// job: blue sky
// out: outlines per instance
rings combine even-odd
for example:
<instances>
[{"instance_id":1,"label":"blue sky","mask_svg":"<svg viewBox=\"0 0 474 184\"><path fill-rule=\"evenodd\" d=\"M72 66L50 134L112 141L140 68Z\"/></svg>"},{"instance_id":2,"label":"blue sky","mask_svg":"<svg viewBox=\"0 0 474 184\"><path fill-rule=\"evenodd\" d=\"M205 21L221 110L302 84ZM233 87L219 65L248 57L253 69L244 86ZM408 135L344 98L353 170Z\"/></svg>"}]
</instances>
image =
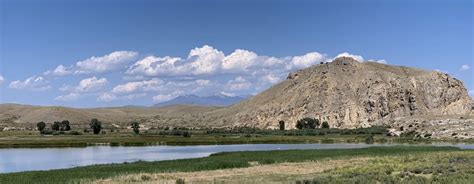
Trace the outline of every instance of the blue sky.
<instances>
[{"instance_id":1,"label":"blue sky","mask_svg":"<svg viewBox=\"0 0 474 184\"><path fill-rule=\"evenodd\" d=\"M347 0L333 1L259 1L207 0L201 1L181 0L175 1L117 0L80 1L76 0L29 0L0 0L0 103L18 103L40 105L60 105L78 107L91 107L129 105L149 105L185 94L209 95L216 94L238 95L255 94L284 79L289 72L333 58L340 54L359 56L366 60L446 72L463 81L474 96L473 16L474 8L472 1L467 0L441 1L379 1L373 0L351 1Z\"/></svg>"}]
</instances>

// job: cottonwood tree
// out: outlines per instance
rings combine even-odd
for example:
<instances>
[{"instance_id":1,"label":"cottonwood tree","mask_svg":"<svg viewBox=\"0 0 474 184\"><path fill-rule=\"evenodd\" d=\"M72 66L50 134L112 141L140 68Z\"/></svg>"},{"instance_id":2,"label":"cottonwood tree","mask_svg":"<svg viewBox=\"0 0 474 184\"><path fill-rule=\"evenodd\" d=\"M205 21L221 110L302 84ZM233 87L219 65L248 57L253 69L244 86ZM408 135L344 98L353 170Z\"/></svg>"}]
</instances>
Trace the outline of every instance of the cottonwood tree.
<instances>
[{"instance_id":1,"label":"cottonwood tree","mask_svg":"<svg viewBox=\"0 0 474 184\"><path fill-rule=\"evenodd\" d=\"M90 124L89 124L91 129L93 129L94 134L98 134L100 133L102 128L101 123L99 120L94 118L94 119L91 120Z\"/></svg>"},{"instance_id":2,"label":"cottonwood tree","mask_svg":"<svg viewBox=\"0 0 474 184\"><path fill-rule=\"evenodd\" d=\"M46 125L45 123L41 121L42 122L38 122L36 125L38 130L39 131L41 132L45 129Z\"/></svg>"},{"instance_id":3,"label":"cottonwood tree","mask_svg":"<svg viewBox=\"0 0 474 184\"><path fill-rule=\"evenodd\" d=\"M140 127L138 122L132 122L131 126L135 134L139 134L139 129Z\"/></svg>"},{"instance_id":4,"label":"cottonwood tree","mask_svg":"<svg viewBox=\"0 0 474 184\"><path fill-rule=\"evenodd\" d=\"M279 120L279 129L281 130L285 130L285 122L281 120L280 122Z\"/></svg>"}]
</instances>

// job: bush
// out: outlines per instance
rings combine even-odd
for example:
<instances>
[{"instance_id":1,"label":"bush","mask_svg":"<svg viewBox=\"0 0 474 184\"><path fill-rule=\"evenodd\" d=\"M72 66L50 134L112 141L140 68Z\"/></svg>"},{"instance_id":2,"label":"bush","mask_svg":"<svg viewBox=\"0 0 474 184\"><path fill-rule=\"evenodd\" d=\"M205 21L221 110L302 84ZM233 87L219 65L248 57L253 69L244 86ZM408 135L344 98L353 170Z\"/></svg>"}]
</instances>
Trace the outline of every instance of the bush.
<instances>
[{"instance_id":1,"label":"bush","mask_svg":"<svg viewBox=\"0 0 474 184\"><path fill-rule=\"evenodd\" d=\"M56 121L51 125L51 129L54 131L59 131L60 129L60 125L61 123L57 121Z\"/></svg>"},{"instance_id":2,"label":"bush","mask_svg":"<svg viewBox=\"0 0 474 184\"><path fill-rule=\"evenodd\" d=\"M283 121L279 121L279 129L281 130L285 130L285 122Z\"/></svg>"},{"instance_id":3,"label":"bush","mask_svg":"<svg viewBox=\"0 0 474 184\"><path fill-rule=\"evenodd\" d=\"M324 121L322 124L322 128L329 128L330 127L327 121Z\"/></svg>"},{"instance_id":4,"label":"bush","mask_svg":"<svg viewBox=\"0 0 474 184\"><path fill-rule=\"evenodd\" d=\"M47 129L43 130L40 132L40 133L44 135L49 135L53 134L53 131L49 130L45 130Z\"/></svg>"},{"instance_id":5,"label":"bush","mask_svg":"<svg viewBox=\"0 0 474 184\"><path fill-rule=\"evenodd\" d=\"M187 137L187 138L191 137L191 132L186 131L184 132L183 133L183 137Z\"/></svg>"},{"instance_id":6,"label":"bush","mask_svg":"<svg viewBox=\"0 0 474 184\"><path fill-rule=\"evenodd\" d=\"M366 138L365 143L368 144L373 144L374 142L374 136L371 134Z\"/></svg>"},{"instance_id":7,"label":"bush","mask_svg":"<svg viewBox=\"0 0 474 184\"><path fill-rule=\"evenodd\" d=\"M72 135L82 135L82 133L77 131L71 131L67 134Z\"/></svg>"},{"instance_id":8,"label":"bush","mask_svg":"<svg viewBox=\"0 0 474 184\"><path fill-rule=\"evenodd\" d=\"M139 129L140 127L138 122L133 122L132 121L131 126L135 134L139 134Z\"/></svg>"},{"instance_id":9,"label":"bush","mask_svg":"<svg viewBox=\"0 0 474 184\"><path fill-rule=\"evenodd\" d=\"M297 129L314 129L318 127L319 127L320 123L318 119L312 118L305 118L298 120L296 126Z\"/></svg>"},{"instance_id":10,"label":"bush","mask_svg":"<svg viewBox=\"0 0 474 184\"><path fill-rule=\"evenodd\" d=\"M60 130L63 131L69 131L71 130L70 123L68 120L64 120L60 123L59 127L60 125Z\"/></svg>"},{"instance_id":11,"label":"bush","mask_svg":"<svg viewBox=\"0 0 474 184\"><path fill-rule=\"evenodd\" d=\"M41 121L42 122L38 122L37 125L38 132L39 131L41 132L45 129L46 125L45 123Z\"/></svg>"},{"instance_id":12,"label":"bush","mask_svg":"<svg viewBox=\"0 0 474 184\"><path fill-rule=\"evenodd\" d=\"M94 134L98 134L100 133L102 128L101 123L99 120L94 118L95 119L92 119L90 124L90 128L93 129Z\"/></svg>"}]
</instances>

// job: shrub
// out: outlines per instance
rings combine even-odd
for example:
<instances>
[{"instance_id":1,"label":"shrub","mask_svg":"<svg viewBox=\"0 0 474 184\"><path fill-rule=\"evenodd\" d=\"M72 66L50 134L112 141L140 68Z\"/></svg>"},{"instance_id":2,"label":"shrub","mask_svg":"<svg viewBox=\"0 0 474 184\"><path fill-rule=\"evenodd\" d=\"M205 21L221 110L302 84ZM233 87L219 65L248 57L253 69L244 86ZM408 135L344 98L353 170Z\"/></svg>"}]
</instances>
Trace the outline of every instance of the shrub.
<instances>
[{"instance_id":1,"label":"shrub","mask_svg":"<svg viewBox=\"0 0 474 184\"><path fill-rule=\"evenodd\" d=\"M188 137L186 138L191 137L191 132L187 131L184 131L183 133L183 137Z\"/></svg>"},{"instance_id":2,"label":"shrub","mask_svg":"<svg viewBox=\"0 0 474 184\"><path fill-rule=\"evenodd\" d=\"M99 120L94 118L95 119L92 119L90 124L89 125L92 129L94 132L94 134L99 134L100 132L101 129L102 131L102 124Z\"/></svg>"},{"instance_id":3,"label":"shrub","mask_svg":"<svg viewBox=\"0 0 474 184\"><path fill-rule=\"evenodd\" d=\"M280 122L279 120L279 129L281 130L285 130L285 122L281 120Z\"/></svg>"},{"instance_id":4,"label":"shrub","mask_svg":"<svg viewBox=\"0 0 474 184\"><path fill-rule=\"evenodd\" d=\"M132 122L131 126L135 134L139 134L139 129L140 127L138 122Z\"/></svg>"},{"instance_id":5,"label":"shrub","mask_svg":"<svg viewBox=\"0 0 474 184\"><path fill-rule=\"evenodd\" d=\"M371 134L366 138L365 143L369 144L373 144L374 142L374 136Z\"/></svg>"},{"instance_id":6,"label":"shrub","mask_svg":"<svg viewBox=\"0 0 474 184\"><path fill-rule=\"evenodd\" d=\"M77 131L71 131L67 134L72 135L82 135L82 133Z\"/></svg>"},{"instance_id":7,"label":"shrub","mask_svg":"<svg viewBox=\"0 0 474 184\"><path fill-rule=\"evenodd\" d=\"M53 134L53 131L44 129L44 131L43 129L40 133L45 135L49 135Z\"/></svg>"},{"instance_id":8,"label":"shrub","mask_svg":"<svg viewBox=\"0 0 474 184\"><path fill-rule=\"evenodd\" d=\"M37 125L38 132L39 131L41 132L45 129L46 125L45 123L41 121L42 122L38 122Z\"/></svg>"},{"instance_id":9,"label":"shrub","mask_svg":"<svg viewBox=\"0 0 474 184\"><path fill-rule=\"evenodd\" d=\"M329 128L330 127L327 121L324 121L322 124L322 128Z\"/></svg>"},{"instance_id":10,"label":"shrub","mask_svg":"<svg viewBox=\"0 0 474 184\"><path fill-rule=\"evenodd\" d=\"M60 129L60 125L61 123L57 121L56 121L51 125L51 129L54 131L59 131Z\"/></svg>"},{"instance_id":11,"label":"shrub","mask_svg":"<svg viewBox=\"0 0 474 184\"><path fill-rule=\"evenodd\" d=\"M71 130L70 123L68 120L64 120L60 123L59 127L60 125L60 130L63 131L69 131Z\"/></svg>"},{"instance_id":12,"label":"shrub","mask_svg":"<svg viewBox=\"0 0 474 184\"><path fill-rule=\"evenodd\" d=\"M318 119L312 118L305 118L298 120L296 126L297 129L314 129L318 127L319 127L320 123Z\"/></svg>"}]
</instances>

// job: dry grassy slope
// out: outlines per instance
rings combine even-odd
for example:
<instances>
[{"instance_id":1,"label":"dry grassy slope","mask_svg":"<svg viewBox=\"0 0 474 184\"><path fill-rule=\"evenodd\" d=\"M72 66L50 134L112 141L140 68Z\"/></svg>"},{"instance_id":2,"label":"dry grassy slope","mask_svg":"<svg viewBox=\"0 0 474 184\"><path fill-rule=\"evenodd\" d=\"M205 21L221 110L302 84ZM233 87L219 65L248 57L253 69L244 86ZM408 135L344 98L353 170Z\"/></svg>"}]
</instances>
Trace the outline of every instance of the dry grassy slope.
<instances>
[{"instance_id":1,"label":"dry grassy slope","mask_svg":"<svg viewBox=\"0 0 474 184\"><path fill-rule=\"evenodd\" d=\"M276 128L279 120L285 120L287 128L294 128L296 121L304 117L313 117L324 121L328 121L331 127L350 128L371 126L384 120L419 115L438 115L465 114L471 113L472 101L461 81L439 72L432 72L405 67L393 66L370 62L359 63L351 58L339 58L332 62L304 69L290 74L286 80L250 99L228 108L216 110L208 113L209 117L215 117L213 124L225 126L246 126L266 128Z\"/></svg>"},{"instance_id":2,"label":"dry grassy slope","mask_svg":"<svg viewBox=\"0 0 474 184\"><path fill-rule=\"evenodd\" d=\"M83 109L60 107L53 107L35 106L12 104L0 104L0 126L31 127L35 126L36 122L43 121L49 123L56 121L69 120L73 126L86 126L92 118L96 118L103 122L107 126L112 124L125 125L134 120L150 119L157 116L164 118L182 117L191 114L197 114L217 109L216 107L208 107L184 105L171 106L160 108L103 108Z\"/></svg>"}]
</instances>

